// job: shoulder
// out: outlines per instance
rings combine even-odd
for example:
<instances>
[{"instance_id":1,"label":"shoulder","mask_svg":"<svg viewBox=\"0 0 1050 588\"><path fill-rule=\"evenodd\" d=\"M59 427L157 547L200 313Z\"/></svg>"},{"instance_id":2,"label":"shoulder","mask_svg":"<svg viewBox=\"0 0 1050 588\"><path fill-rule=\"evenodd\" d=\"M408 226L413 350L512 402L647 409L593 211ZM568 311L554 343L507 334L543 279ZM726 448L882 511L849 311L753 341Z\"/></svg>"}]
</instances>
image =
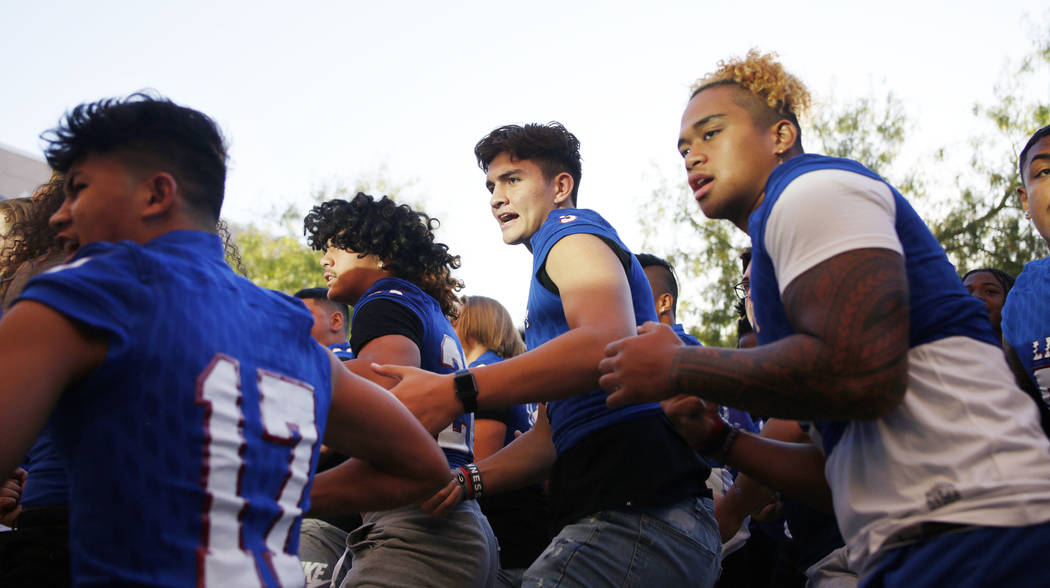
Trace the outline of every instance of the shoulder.
<instances>
[{"instance_id":1,"label":"shoulder","mask_svg":"<svg viewBox=\"0 0 1050 588\"><path fill-rule=\"evenodd\" d=\"M541 257L560 240L569 235L583 233L616 238L616 233L612 226L595 211L587 209L573 209L557 209L550 212L546 221L531 239L533 254Z\"/></svg>"},{"instance_id":2,"label":"shoulder","mask_svg":"<svg viewBox=\"0 0 1050 588\"><path fill-rule=\"evenodd\" d=\"M503 361L503 358L490 350L484 353L467 367L476 367L494 364Z\"/></svg>"},{"instance_id":3,"label":"shoulder","mask_svg":"<svg viewBox=\"0 0 1050 588\"><path fill-rule=\"evenodd\" d=\"M857 249L870 248L888 249L903 255L903 248L896 230L896 196L891 187L871 172L854 162L825 158L793 172L790 180L782 184L779 193L766 194L771 200L763 205L765 216L754 229L753 238L760 249L767 252L772 261L781 291L796 277L818 264L838 254ZM826 160L842 165L820 167L815 165ZM851 167L843 162L856 164Z\"/></svg>"}]
</instances>

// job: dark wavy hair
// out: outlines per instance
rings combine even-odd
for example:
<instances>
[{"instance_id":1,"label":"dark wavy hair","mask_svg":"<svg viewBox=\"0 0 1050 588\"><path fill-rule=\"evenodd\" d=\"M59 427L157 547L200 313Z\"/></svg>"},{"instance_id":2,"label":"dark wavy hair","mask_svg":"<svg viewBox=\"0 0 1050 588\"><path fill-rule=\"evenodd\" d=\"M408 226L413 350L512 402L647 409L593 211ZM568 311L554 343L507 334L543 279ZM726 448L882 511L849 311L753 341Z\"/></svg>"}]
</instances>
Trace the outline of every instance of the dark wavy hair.
<instances>
[{"instance_id":1,"label":"dark wavy hair","mask_svg":"<svg viewBox=\"0 0 1050 588\"><path fill-rule=\"evenodd\" d=\"M178 183L184 200L212 224L218 221L224 197L227 154L225 142L215 122L203 113L174 103L165 98L140 92L123 99L113 98L80 104L67 113L59 126L42 134L41 138L48 143L44 153L49 164L57 172L67 173L72 166L90 153L117 155L124 164L134 168L160 169L172 174Z\"/></svg>"},{"instance_id":2,"label":"dark wavy hair","mask_svg":"<svg viewBox=\"0 0 1050 588\"><path fill-rule=\"evenodd\" d=\"M0 253L0 299L3 299L17 271L28 263L35 261L57 252L54 241L55 231L49 226L49 219L61 206L65 197L63 175L54 173L49 181L36 189L30 198L3 202L0 212L9 228L3 237Z\"/></svg>"},{"instance_id":3,"label":"dark wavy hair","mask_svg":"<svg viewBox=\"0 0 1050 588\"><path fill-rule=\"evenodd\" d=\"M439 302L444 314L453 319L458 316L455 292L463 289L463 283L451 275L451 271L460 267L460 258L449 253L447 245L435 241L433 230L439 226L439 221L404 204L399 205L385 195L378 200L364 193L359 193L351 200L330 200L313 207L304 220L304 232L312 249L325 251L330 245L351 251L363 257L374 253L389 271L419 287Z\"/></svg>"},{"instance_id":4,"label":"dark wavy hair","mask_svg":"<svg viewBox=\"0 0 1050 588\"><path fill-rule=\"evenodd\" d=\"M562 172L568 172L574 181L571 197L572 205L576 207L579 184L581 180L582 172L579 140L560 123L553 121L545 125L536 123L523 125L505 125L492 131L478 142L475 147L475 155L480 168L487 172L492 161L503 152L507 152L515 160L530 160L537 164L543 172L545 179L549 181Z\"/></svg>"}]
</instances>

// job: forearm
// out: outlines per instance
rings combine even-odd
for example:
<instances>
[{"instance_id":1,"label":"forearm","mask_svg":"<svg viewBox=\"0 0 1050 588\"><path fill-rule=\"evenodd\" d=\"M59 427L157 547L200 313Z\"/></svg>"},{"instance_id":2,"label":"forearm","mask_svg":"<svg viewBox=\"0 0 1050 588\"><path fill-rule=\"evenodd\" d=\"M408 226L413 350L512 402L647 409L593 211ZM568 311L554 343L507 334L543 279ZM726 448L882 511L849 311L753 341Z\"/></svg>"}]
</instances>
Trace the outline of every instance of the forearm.
<instances>
[{"instance_id":1,"label":"forearm","mask_svg":"<svg viewBox=\"0 0 1050 588\"><path fill-rule=\"evenodd\" d=\"M526 353L501 362L472 369L478 384L478 408L497 408L529 402L543 402L567 398L597 389L600 375L598 364L604 356L604 347L611 342L634 333L621 328L577 327Z\"/></svg>"},{"instance_id":2,"label":"forearm","mask_svg":"<svg viewBox=\"0 0 1050 588\"><path fill-rule=\"evenodd\" d=\"M751 413L782 418L823 420L840 419L860 420L879 418L894 409L903 393L907 364L906 354L890 355L864 371L857 371L845 356L814 337L796 334L768 345L742 350L707 347L681 347L672 360L670 376L674 393L698 395L713 402L743 409Z\"/></svg>"},{"instance_id":3,"label":"forearm","mask_svg":"<svg viewBox=\"0 0 1050 588\"><path fill-rule=\"evenodd\" d=\"M480 470L486 494L490 495L508 491L542 482L548 478L550 470L556 458L556 452L549 434L535 428L519 437L513 442L494 454L476 464Z\"/></svg>"},{"instance_id":4,"label":"forearm","mask_svg":"<svg viewBox=\"0 0 1050 588\"><path fill-rule=\"evenodd\" d=\"M311 516L379 511L419 502L430 496L446 482L436 486L430 478L394 474L382 471L362 460L350 459L338 466L315 476L310 496L311 507L309 512Z\"/></svg>"},{"instance_id":5,"label":"forearm","mask_svg":"<svg viewBox=\"0 0 1050 588\"><path fill-rule=\"evenodd\" d=\"M832 507L831 494L824 475L824 455L818 448L810 443L792 443L773 440L741 431L725 459L726 464L753 478L756 482L776 490L793 499L818 509L830 512ZM753 494L740 507L746 508L758 498ZM752 493L758 493L759 489L752 489Z\"/></svg>"},{"instance_id":6,"label":"forearm","mask_svg":"<svg viewBox=\"0 0 1050 588\"><path fill-rule=\"evenodd\" d=\"M762 485L744 473L739 473L725 495L715 499L715 517L718 523L722 541L726 542L738 531L746 517L770 503L774 496L774 491Z\"/></svg>"},{"instance_id":7,"label":"forearm","mask_svg":"<svg viewBox=\"0 0 1050 588\"><path fill-rule=\"evenodd\" d=\"M886 249L858 249L839 254L813 267L794 279L780 295L784 311L795 334L747 351L710 348L679 349L673 361L670 375L673 389L767 416L821 420L862 420L883 417L899 404L906 388L909 333L909 293L903 257Z\"/></svg>"}]
</instances>

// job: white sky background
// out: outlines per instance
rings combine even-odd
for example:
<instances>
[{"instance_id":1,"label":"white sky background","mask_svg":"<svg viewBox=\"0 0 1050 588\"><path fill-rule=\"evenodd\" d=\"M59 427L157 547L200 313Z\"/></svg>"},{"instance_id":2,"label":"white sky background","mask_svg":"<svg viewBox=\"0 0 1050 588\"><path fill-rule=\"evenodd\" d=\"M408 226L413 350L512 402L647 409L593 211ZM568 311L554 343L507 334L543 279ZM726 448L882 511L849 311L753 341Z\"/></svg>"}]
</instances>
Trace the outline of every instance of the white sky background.
<instances>
[{"instance_id":1,"label":"white sky background","mask_svg":"<svg viewBox=\"0 0 1050 588\"><path fill-rule=\"evenodd\" d=\"M915 124L910 130L908 150L918 158L943 145L962 145L974 132L970 111L975 101L989 102L1004 62L1030 52L1032 28L1050 22L1045 2L1025 0L991 4L985 1L884 1L879 3L694 1L637 3L547 1L518 2L201 2L0 0L0 142L40 154L39 132L54 126L63 112L78 103L150 88L212 116L222 127L230 145L231 161L224 216L240 223L265 223L265 213L295 201L305 209L311 192L323 184L374 175L381 166L393 183L417 182L406 196L426 202L426 211L444 222L438 237L462 257L466 293L498 297L518 321L523 318L531 259L524 247L505 247L487 206L488 196L471 151L478 138L503 123L560 121L581 139L584 162L579 205L597 210L615 225L632 250L642 247L636 210L651 193L655 169L684 181L675 147L679 119L692 80L715 68L717 60L755 48L773 52L818 95L844 100L892 89Z\"/></svg>"}]
</instances>

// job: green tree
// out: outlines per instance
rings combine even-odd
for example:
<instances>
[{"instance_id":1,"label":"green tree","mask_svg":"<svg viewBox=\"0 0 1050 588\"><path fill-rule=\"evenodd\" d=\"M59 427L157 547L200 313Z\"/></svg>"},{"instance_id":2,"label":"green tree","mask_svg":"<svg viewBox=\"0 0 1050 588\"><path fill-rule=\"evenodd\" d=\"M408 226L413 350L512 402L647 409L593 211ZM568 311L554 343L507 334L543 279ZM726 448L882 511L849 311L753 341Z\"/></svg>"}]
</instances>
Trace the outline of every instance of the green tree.
<instances>
[{"instance_id":1,"label":"green tree","mask_svg":"<svg viewBox=\"0 0 1050 588\"><path fill-rule=\"evenodd\" d=\"M970 141L969 173L962 176L955 187L957 197L940 199L946 203L930 223L931 228L960 272L979 267L995 267L1016 276L1027 261L1048 255L1045 243L1024 217L1017 194L1020 181L1017 165L1017 155L1033 131L1050 123L1050 104L1043 93L1039 99L1027 99L1033 87L1045 87L1050 73L1050 33L1044 31L1036 38L1034 51L1017 62L1007 64L995 89L995 102L989 105L975 104L973 114L988 131Z\"/></svg>"}]
</instances>

